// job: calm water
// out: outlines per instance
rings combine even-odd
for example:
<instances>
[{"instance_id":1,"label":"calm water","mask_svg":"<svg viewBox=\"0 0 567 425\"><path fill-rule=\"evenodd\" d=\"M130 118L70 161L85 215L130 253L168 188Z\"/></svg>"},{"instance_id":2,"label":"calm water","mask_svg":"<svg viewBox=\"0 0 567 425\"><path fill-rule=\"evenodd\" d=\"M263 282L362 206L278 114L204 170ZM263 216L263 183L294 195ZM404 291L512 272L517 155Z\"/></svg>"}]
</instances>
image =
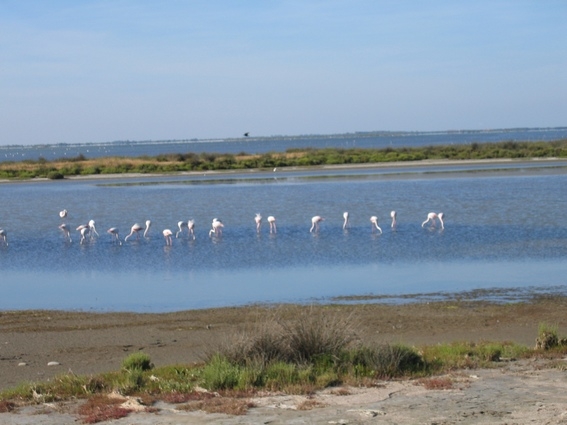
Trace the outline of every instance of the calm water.
<instances>
[{"instance_id":1,"label":"calm water","mask_svg":"<svg viewBox=\"0 0 567 425\"><path fill-rule=\"evenodd\" d=\"M160 141L73 144L20 146L0 146L0 162L7 161L35 160L42 158L49 160L82 155L88 158L111 156L153 156L170 153L241 153L258 154L270 152L282 152L294 148L354 148L419 147L435 145L463 144L506 141L547 141L567 138L567 126L558 128L496 130L488 131L430 132L386 133L370 135L362 133L344 135L280 137L259 138L253 137L232 139L212 140Z\"/></svg>"},{"instance_id":2,"label":"calm water","mask_svg":"<svg viewBox=\"0 0 567 425\"><path fill-rule=\"evenodd\" d=\"M8 231L8 246L0 246L0 310L40 308L44 309L119 310L156 312L266 302L328 302L337 297L359 296L388 297L395 301L407 295L495 289L567 293L567 162L551 165L521 166L426 168L418 166L390 169L288 173L251 173L238 175L99 180L0 184L0 226ZM72 229L94 218L100 236L81 246L78 232L73 230L70 244L57 227L62 221L57 213L64 208L70 212L65 221ZM149 218L153 222L148 239L132 239L118 247L105 230L114 225L120 229L122 240L134 222L144 223ZM196 241L188 240L186 233L174 240L173 247L166 247L161 232L165 227L177 231L177 221L190 219L196 221ZM420 227L428 211L445 212L446 229ZM221 219L225 225L222 238L209 238L208 233L213 217ZM326 217L318 234L308 232L314 215ZM269 215L277 217L278 233L270 236L265 218ZM369 216L377 215L384 234L372 233ZM260 212L265 220L260 234L255 233L254 214ZM397 210L399 225L394 231L389 226L389 211ZM342 231L342 211L350 211L351 227Z\"/></svg>"}]
</instances>

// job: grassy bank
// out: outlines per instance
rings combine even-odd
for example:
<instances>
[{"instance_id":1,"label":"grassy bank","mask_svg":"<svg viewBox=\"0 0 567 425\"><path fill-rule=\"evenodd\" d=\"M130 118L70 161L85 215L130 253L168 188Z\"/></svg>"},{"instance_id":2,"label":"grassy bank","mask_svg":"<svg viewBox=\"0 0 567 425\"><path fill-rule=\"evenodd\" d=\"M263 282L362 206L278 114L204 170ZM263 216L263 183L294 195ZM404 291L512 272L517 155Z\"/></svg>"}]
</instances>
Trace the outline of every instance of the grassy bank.
<instances>
[{"instance_id":1,"label":"grassy bank","mask_svg":"<svg viewBox=\"0 0 567 425\"><path fill-rule=\"evenodd\" d=\"M182 410L199 410L232 414L243 414L251 405L247 398L262 391L309 395L320 389L333 387L338 395L348 394L348 386L376 386L380 380L399 379L413 379L416 384L432 389L450 389L454 382L446 372L483 367L496 367L503 361L534 357L563 358L567 350L567 340L558 336L556 326L542 323L539 328L538 345L534 348L506 342L465 343L461 342L416 348L398 344L367 344L359 339L356 332L360 325L353 316L318 310L305 310L302 314L291 320L278 313L259 318L258 322L223 344L210 348L200 364L167 366L155 368L149 356L141 351L124 358L121 371L90 376L79 376L70 372L43 383L25 383L14 389L0 393L0 412L15 410L21 405L59 402L80 399L85 401L78 410L84 423L93 423L125 416L132 411L122 405L125 396L136 397L149 412L157 400L178 404Z\"/></svg>"},{"instance_id":2,"label":"grassy bank","mask_svg":"<svg viewBox=\"0 0 567 425\"><path fill-rule=\"evenodd\" d=\"M360 164L443 159L453 160L492 159L510 158L515 159L542 158L567 158L567 139L547 142L516 142L508 141L496 143L473 143L464 145L431 146L416 148L349 149L291 149L283 153L268 153L260 155L239 154L191 153L166 154L153 157L146 156L134 158L114 157L89 159L82 155L75 157L48 161L44 159L0 163L0 179L21 179L40 178L59 179L69 176L132 173L166 173L198 171L258 169L271 169L275 167Z\"/></svg>"}]
</instances>

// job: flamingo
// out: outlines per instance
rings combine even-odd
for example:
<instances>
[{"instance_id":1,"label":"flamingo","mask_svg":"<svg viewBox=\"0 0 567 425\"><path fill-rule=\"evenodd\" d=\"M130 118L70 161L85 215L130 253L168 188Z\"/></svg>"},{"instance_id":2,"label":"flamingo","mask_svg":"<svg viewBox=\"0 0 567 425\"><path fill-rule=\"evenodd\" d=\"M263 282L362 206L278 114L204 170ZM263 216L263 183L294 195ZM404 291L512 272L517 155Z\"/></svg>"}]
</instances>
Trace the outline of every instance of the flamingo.
<instances>
[{"instance_id":1,"label":"flamingo","mask_svg":"<svg viewBox=\"0 0 567 425\"><path fill-rule=\"evenodd\" d=\"M378 217L376 216L371 216L370 219L371 224L372 228L372 231L374 231L374 225L378 231L379 229L380 234L382 233L382 229L379 227L378 222Z\"/></svg>"},{"instance_id":2,"label":"flamingo","mask_svg":"<svg viewBox=\"0 0 567 425\"><path fill-rule=\"evenodd\" d=\"M392 210L390 214L390 215L392 219L391 226L391 228L395 228L397 226L397 222L396 217L397 219L397 215L396 211Z\"/></svg>"},{"instance_id":3,"label":"flamingo","mask_svg":"<svg viewBox=\"0 0 567 425\"><path fill-rule=\"evenodd\" d=\"M118 228L114 227L111 228L106 231L110 234L113 240L115 239L118 243L120 245L122 245L122 243L120 240L119 236L119 232Z\"/></svg>"},{"instance_id":4,"label":"flamingo","mask_svg":"<svg viewBox=\"0 0 567 425\"><path fill-rule=\"evenodd\" d=\"M344 212L343 215L344 221L343 226L343 230L346 229L349 224L349 214L348 212Z\"/></svg>"},{"instance_id":5,"label":"flamingo","mask_svg":"<svg viewBox=\"0 0 567 425\"><path fill-rule=\"evenodd\" d=\"M180 233L182 233L184 227L187 227L187 222L181 221L180 220L177 224L179 229L176 233L176 238L178 238Z\"/></svg>"},{"instance_id":6,"label":"flamingo","mask_svg":"<svg viewBox=\"0 0 567 425\"><path fill-rule=\"evenodd\" d=\"M188 220L187 224L188 230L189 235L192 236L192 239L195 240L194 227L195 223L193 219L189 220Z\"/></svg>"},{"instance_id":7,"label":"flamingo","mask_svg":"<svg viewBox=\"0 0 567 425\"><path fill-rule=\"evenodd\" d=\"M79 230L81 235L80 244L84 244L82 243L86 241L86 238L89 234L89 227L87 226L79 226L80 230Z\"/></svg>"},{"instance_id":8,"label":"flamingo","mask_svg":"<svg viewBox=\"0 0 567 425\"><path fill-rule=\"evenodd\" d=\"M70 231L67 225L68 224L63 223L59 226L59 229L63 231L67 239L68 237L70 243L72 240L70 235Z\"/></svg>"},{"instance_id":9,"label":"flamingo","mask_svg":"<svg viewBox=\"0 0 567 425\"><path fill-rule=\"evenodd\" d=\"M143 228L140 224L136 223L131 227L131 231L125 238L125 243L135 232L136 234L136 238L139 239L139 233Z\"/></svg>"},{"instance_id":10,"label":"flamingo","mask_svg":"<svg viewBox=\"0 0 567 425\"><path fill-rule=\"evenodd\" d=\"M147 235L151 226L151 220L146 220L146 227L143 235L145 239L146 237L147 239Z\"/></svg>"},{"instance_id":11,"label":"flamingo","mask_svg":"<svg viewBox=\"0 0 567 425\"><path fill-rule=\"evenodd\" d=\"M209 232L209 236L215 235L216 236L222 236L222 229L224 226L222 222L216 218L214 218L212 222L212 228Z\"/></svg>"},{"instance_id":12,"label":"flamingo","mask_svg":"<svg viewBox=\"0 0 567 425\"><path fill-rule=\"evenodd\" d=\"M59 217L63 219L63 218L67 217L68 212L66 211L68 210L64 209L63 210L59 212Z\"/></svg>"},{"instance_id":13,"label":"flamingo","mask_svg":"<svg viewBox=\"0 0 567 425\"><path fill-rule=\"evenodd\" d=\"M166 229L162 232L166 242L166 246L172 246L172 236L173 234L171 230L170 229Z\"/></svg>"},{"instance_id":14,"label":"flamingo","mask_svg":"<svg viewBox=\"0 0 567 425\"><path fill-rule=\"evenodd\" d=\"M444 229L444 222L443 217L444 219L444 215L441 211L440 213L431 212L427 214L427 219L422 223L422 227L423 227L429 222L431 222L431 226L435 228L435 222L437 218L440 221L441 229Z\"/></svg>"},{"instance_id":15,"label":"flamingo","mask_svg":"<svg viewBox=\"0 0 567 425\"><path fill-rule=\"evenodd\" d=\"M277 233L276 220L274 216L268 216L267 220L270 226L270 233Z\"/></svg>"},{"instance_id":16,"label":"flamingo","mask_svg":"<svg viewBox=\"0 0 567 425\"><path fill-rule=\"evenodd\" d=\"M260 232L262 221L262 217L260 213L256 213L255 218L256 228L257 232Z\"/></svg>"},{"instance_id":17,"label":"flamingo","mask_svg":"<svg viewBox=\"0 0 567 425\"><path fill-rule=\"evenodd\" d=\"M316 215L317 216L313 216L311 222L312 220L312 225L310 229L310 232L313 232L315 229L315 233L319 231L319 223L322 221L324 221L324 218L320 216Z\"/></svg>"},{"instance_id":18,"label":"flamingo","mask_svg":"<svg viewBox=\"0 0 567 425\"><path fill-rule=\"evenodd\" d=\"M7 236L7 232L3 229L0 228L0 240L2 240L5 245L8 246Z\"/></svg>"},{"instance_id":19,"label":"flamingo","mask_svg":"<svg viewBox=\"0 0 567 425\"><path fill-rule=\"evenodd\" d=\"M89 230L91 232L91 236L92 238L92 233L96 234L97 238L99 236L98 232L96 230L95 226L95 222L94 220L90 220L88 224Z\"/></svg>"}]
</instances>

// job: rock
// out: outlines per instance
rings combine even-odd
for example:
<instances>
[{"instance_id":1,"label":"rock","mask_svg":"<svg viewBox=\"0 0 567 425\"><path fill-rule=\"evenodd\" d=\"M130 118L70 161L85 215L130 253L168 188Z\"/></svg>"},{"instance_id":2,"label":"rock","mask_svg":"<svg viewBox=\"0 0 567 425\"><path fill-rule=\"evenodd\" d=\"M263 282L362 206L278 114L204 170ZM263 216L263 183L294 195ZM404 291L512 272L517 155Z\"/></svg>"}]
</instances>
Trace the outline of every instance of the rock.
<instances>
[{"instance_id":1,"label":"rock","mask_svg":"<svg viewBox=\"0 0 567 425\"><path fill-rule=\"evenodd\" d=\"M55 361L51 361L49 362L48 362L47 366L59 366L60 364L59 362Z\"/></svg>"},{"instance_id":2,"label":"rock","mask_svg":"<svg viewBox=\"0 0 567 425\"><path fill-rule=\"evenodd\" d=\"M27 366L27 363L23 362L21 362L17 364L19 365L17 366Z\"/></svg>"}]
</instances>

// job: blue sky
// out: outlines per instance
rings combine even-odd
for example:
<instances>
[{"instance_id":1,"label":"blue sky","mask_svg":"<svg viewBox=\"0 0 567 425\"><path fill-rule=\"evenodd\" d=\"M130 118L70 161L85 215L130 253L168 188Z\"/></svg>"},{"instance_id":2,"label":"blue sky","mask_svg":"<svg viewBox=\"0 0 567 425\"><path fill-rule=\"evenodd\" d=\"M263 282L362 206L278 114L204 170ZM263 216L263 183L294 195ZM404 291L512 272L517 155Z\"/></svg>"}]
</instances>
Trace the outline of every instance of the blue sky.
<instances>
[{"instance_id":1,"label":"blue sky","mask_svg":"<svg viewBox=\"0 0 567 425\"><path fill-rule=\"evenodd\" d=\"M439 130L567 126L567 0L486 0L408 1L404 0L284 1L254 0L229 1L37 0L0 0L0 144L77 143L106 142L118 140L150 140L240 137L245 131L254 136L317 134L380 130L434 131Z\"/></svg>"}]
</instances>

